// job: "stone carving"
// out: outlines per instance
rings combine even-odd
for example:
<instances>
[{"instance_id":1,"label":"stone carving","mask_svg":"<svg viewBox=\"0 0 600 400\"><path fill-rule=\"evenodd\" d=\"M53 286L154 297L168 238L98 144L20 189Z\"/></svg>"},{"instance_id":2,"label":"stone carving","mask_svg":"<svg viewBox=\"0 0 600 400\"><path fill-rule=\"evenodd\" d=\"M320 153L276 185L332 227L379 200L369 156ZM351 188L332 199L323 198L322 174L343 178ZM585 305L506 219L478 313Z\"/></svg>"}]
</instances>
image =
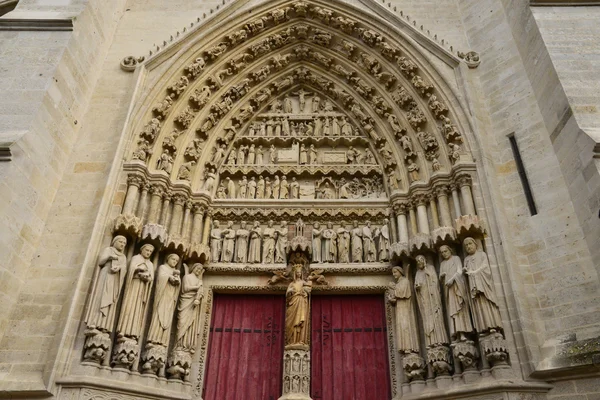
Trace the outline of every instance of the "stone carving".
<instances>
[{"instance_id":1,"label":"stone carving","mask_svg":"<svg viewBox=\"0 0 600 400\"><path fill-rule=\"evenodd\" d=\"M233 262L236 235L236 231L233 228L233 221L228 221L227 228L223 230L221 234L222 238L221 261L224 262Z\"/></svg>"},{"instance_id":2,"label":"stone carving","mask_svg":"<svg viewBox=\"0 0 600 400\"><path fill-rule=\"evenodd\" d=\"M159 104L152 109L153 113L155 114L157 118L162 120L168 113L173 103L173 99L170 95L165 97Z\"/></svg>"},{"instance_id":3,"label":"stone carving","mask_svg":"<svg viewBox=\"0 0 600 400\"><path fill-rule=\"evenodd\" d=\"M185 75L180 77L178 81L174 82L173 84L167 87L167 91L170 92L172 97L176 99L185 90L189 84L189 80Z\"/></svg>"},{"instance_id":4,"label":"stone carving","mask_svg":"<svg viewBox=\"0 0 600 400\"><path fill-rule=\"evenodd\" d=\"M286 332L285 339L286 349L289 346L308 346L310 330L309 327L309 298L312 288L312 281L303 279L303 268L302 264L295 264L292 268L292 274L293 280L289 285L286 292Z\"/></svg>"},{"instance_id":5,"label":"stone carving","mask_svg":"<svg viewBox=\"0 0 600 400\"><path fill-rule=\"evenodd\" d=\"M444 324L444 319L438 279L434 266L427 262L426 258L422 255L416 256L417 270L415 277L415 288L419 310L423 320L425 339L426 346L431 346L439 344L447 344L448 340Z\"/></svg>"},{"instance_id":6,"label":"stone carving","mask_svg":"<svg viewBox=\"0 0 600 400\"><path fill-rule=\"evenodd\" d=\"M203 70L206 64L204 58L200 57L196 58L194 62L186 67L183 71L192 79L196 79L196 78Z\"/></svg>"},{"instance_id":7,"label":"stone carving","mask_svg":"<svg viewBox=\"0 0 600 400\"><path fill-rule=\"evenodd\" d=\"M474 51L470 51L466 53L462 52L459 51L457 54L459 58L462 58L465 62L469 68L473 69L478 67L479 66L481 62L479 53L478 53Z\"/></svg>"},{"instance_id":8,"label":"stone carving","mask_svg":"<svg viewBox=\"0 0 600 400\"><path fill-rule=\"evenodd\" d=\"M467 339L465 335L470 333L474 330L471 321L470 304L467 283L463 273L463 268L461 258L453 254L449 246L443 245L438 249L442 259L440 267L440 277L444 286L444 293L450 331L453 340L460 341L464 341Z\"/></svg>"},{"instance_id":9,"label":"stone carving","mask_svg":"<svg viewBox=\"0 0 600 400\"><path fill-rule=\"evenodd\" d=\"M113 360L115 366L130 369L139 354L138 341L142 333L144 320L150 294L154 277L154 266L150 259L155 247L150 244L145 244L140 248L140 253L131 259L125 282L124 296L121 307L121 311L116 331L117 335L116 343Z\"/></svg>"},{"instance_id":10,"label":"stone carving","mask_svg":"<svg viewBox=\"0 0 600 400\"><path fill-rule=\"evenodd\" d=\"M322 261L325 262L335 263L337 259L337 233L333 228L333 224L330 222L327 223L327 228L322 230L322 234L321 235L323 244L322 249Z\"/></svg>"},{"instance_id":11,"label":"stone carving","mask_svg":"<svg viewBox=\"0 0 600 400\"><path fill-rule=\"evenodd\" d=\"M363 228L362 232L363 248L363 258L364 262L372 262L376 261L376 250L375 243L373 237L373 233L371 227L371 222L367 220L367 225Z\"/></svg>"},{"instance_id":12,"label":"stone carving","mask_svg":"<svg viewBox=\"0 0 600 400\"><path fill-rule=\"evenodd\" d=\"M417 136L422 146L425 151L425 155L427 159L431 161L436 158L437 158L439 147L437 140L433 135L423 131L419 128L417 128Z\"/></svg>"},{"instance_id":13,"label":"stone carving","mask_svg":"<svg viewBox=\"0 0 600 400\"><path fill-rule=\"evenodd\" d=\"M140 132L140 137L146 139L149 143L153 143L160 130L160 123L159 119L155 118L152 118L150 122L144 126L144 127L141 133Z\"/></svg>"},{"instance_id":14,"label":"stone carving","mask_svg":"<svg viewBox=\"0 0 600 400\"><path fill-rule=\"evenodd\" d=\"M363 244L362 237L363 233L362 229L358 225L358 221L353 221L353 228L351 232L351 240L352 262L363 262Z\"/></svg>"},{"instance_id":15,"label":"stone carving","mask_svg":"<svg viewBox=\"0 0 600 400\"><path fill-rule=\"evenodd\" d=\"M189 381L190 370L192 362L192 356L195 352L199 330L199 321L200 305L203 295L202 286L202 276L205 271L201 263L195 263L188 272L187 264L183 264L186 273L181 282L181 294L179 298L179 303L177 307L177 329L175 339L175 345L168 364L167 373L170 378L181 379L185 381Z\"/></svg>"},{"instance_id":16,"label":"stone carving","mask_svg":"<svg viewBox=\"0 0 600 400\"><path fill-rule=\"evenodd\" d=\"M260 223L257 221L255 221L252 229L250 232L250 239L248 257L248 263L261 263L261 251L262 231L260 227Z\"/></svg>"},{"instance_id":17,"label":"stone carving","mask_svg":"<svg viewBox=\"0 0 600 400\"><path fill-rule=\"evenodd\" d=\"M279 229L275 229L276 242L275 249L275 263L286 263L286 258L288 243L288 234L287 221L281 221Z\"/></svg>"},{"instance_id":18,"label":"stone carving","mask_svg":"<svg viewBox=\"0 0 600 400\"><path fill-rule=\"evenodd\" d=\"M416 102L411 102L408 108L408 111L406 115L409 122L411 126L415 129L421 126L427 122L427 118L423 112L419 107Z\"/></svg>"},{"instance_id":19,"label":"stone carving","mask_svg":"<svg viewBox=\"0 0 600 400\"><path fill-rule=\"evenodd\" d=\"M250 232L246 228L246 222L242 221L240 224L240 228L235 232L236 238L235 256L234 261L237 263L246 263L248 254L248 240Z\"/></svg>"},{"instance_id":20,"label":"stone carving","mask_svg":"<svg viewBox=\"0 0 600 400\"><path fill-rule=\"evenodd\" d=\"M310 399L310 353L308 350L296 349L284 350L284 360L283 395L280 399L284 400L285 399Z\"/></svg>"},{"instance_id":21,"label":"stone carving","mask_svg":"<svg viewBox=\"0 0 600 400\"><path fill-rule=\"evenodd\" d=\"M120 62L120 66L123 71L128 72L133 72L139 64L143 62L146 58L144 56L138 57L131 56L127 56Z\"/></svg>"},{"instance_id":22,"label":"stone carving","mask_svg":"<svg viewBox=\"0 0 600 400\"><path fill-rule=\"evenodd\" d=\"M210 192L213 190L216 179L216 173L214 168L209 169L211 170L206 169L205 172L205 179L203 187L203 189Z\"/></svg>"},{"instance_id":23,"label":"stone carving","mask_svg":"<svg viewBox=\"0 0 600 400\"><path fill-rule=\"evenodd\" d=\"M275 259L275 249L276 231L273 227L273 221L269 219L268 223L267 228L264 229L262 237L263 238L262 253L262 262L265 264L273 264Z\"/></svg>"},{"instance_id":24,"label":"stone carving","mask_svg":"<svg viewBox=\"0 0 600 400\"><path fill-rule=\"evenodd\" d=\"M420 180L419 167L412 159L408 159L408 164L407 168L411 182L415 182Z\"/></svg>"},{"instance_id":25,"label":"stone carving","mask_svg":"<svg viewBox=\"0 0 600 400\"><path fill-rule=\"evenodd\" d=\"M180 166L177 176L178 181L179 180L184 180L189 181L191 177L191 171L196 162L192 160L184 163Z\"/></svg>"},{"instance_id":26,"label":"stone carving","mask_svg":"<svg viewBox=\"0 0 600 400\"><path fill-rule=\"evenodd\" d=\"M211 253L210 258L212 262L220 262L220 256L222 251L223 239L223 232L220 228L220 224L218 220L214 220L212 228L210 232L210 249Z\"/></svg>"},{"instance_id":27,"label":"stone carving","mask_svg":"<svg viewBox=\"0 0 600 400\"><path fill-rule=\"evenodd\" d=\"M395 168L390 168L388 171L388 183L390 191L395 191L400 189L400 179L397 172Z\"/></svg>"},{"instance_id":28,"label":"stone carving","mask_svg":"<svg viewBox=\"0 0 600 400\"><path fill-rule=\"evenodd\" d=\"M163 152L160 157L157 161L157 168L158 170L162 170L168 173L169 174L172 172L173 162L174 161L168 149L164 149Z\"/></svg>"},{"instance_id":29,"label":"stone carving","mask_svg":"<svg viewBox=\"0 0 600 400\"><path fill-rule=\"evenodd\" d=\"M397 348L399 352L404 354L409 353L419 354L419 339L417 333L418 330L414 310L413 299L410 280L406 277L404 268L397 266L392 269L392 273L397 283L390 283L387 293L388 301L395 306L395 315ZM425 371L411 371L411 375L423 377Z\"/></svg>"},{"instance_id":30,"label":"stone carving","mask_svg":"<svg viewBox=\"0 0 600 400\"><path fill-rule=\"evenodd\" d=\"M312 233L312 263L322 263L322 240L321 233L322 235L322 230L319 222L315 222L313 226Z\"/></svg>"},{"instance_id":31,"label":"stone carving","mask_svg":"<svg viewBox=\"0 0 600 400\"><path fill-rule=\"evenodd\" d=\"M204 145L204 139L200 138L197 138L192 141L187 147L184 153L185 158L189 160L197 161L202 153Z\"/></svg>"},{"instance_id":32,"label":"stone carving","mask_svg":"<svg viewBox=\"0 0 600 400\"><path fill-rule=\"evenodd\" d=\"M125 278L127 266L124 251L128 241L124 236L118 235L113 238L110 246L104 249L98 257L98 265L101 269L98 273L85 319L86 327L85 333L86 339L83 358L86 361L92 361L102 364L105 359L110 346L110 335L113 329L116 313L116 309Z\"/></svg>"},{"instance_id":33,"label":"stone carving","mask_svg":"<svg viewBox=\"0 0 600 400\"><path fill-rule=\"evenodd\" d=\"M375 238L377 242L378 254L377 260L381 261L388 261L390 258L390 239L391 241L389 226L389 221L386 217L383 222L383 225L379 228L375 230Z\"/></svg>"},{"instance_id":34,"label":"stone carving","mask_svg":"<svg viewBox=\"0 0 600 400\"><path fill-rule=\"evenodd\" d=\"M146 140L141 138L138 142L138 146L134 152L132 158L132 160L139 160L145 163L152 154L153 152L151 144Z\"/></svg>"},{"instance_id":35,"label":"stone carving","mask_svg":"<svg viewBox=\"0 0 600 400\"><path fill-rule=\"evenodd\" d=\"M488 332L493 333L502 329L502 322L493 282L492 277L492 273L486 253L479 249L476 242L473 238L468 237L463 242L465 250L467 254L464 261L464 270L468 278L471 298L473 319L476 330L480 333Z\"/></svg>"},{"instance_id":36,"label":"stone carving","mask_svg":"<svg viewBox=\"0 0 600 400\"><path fill-rule=\"evenodd\" d=\"M169 254L166 258L166 262L158 267L156 274L156 288L154 298L153 311L151 317L150 327L147 335L146 352L143 359L142 370L145 373L159 374L159 376L164 376L163 366L165 366L167 355L167 348L169 341L171 326L179 292L180 280L180 273L177 267L180 257L176 254Z\"/></svg>"}]
</instances>

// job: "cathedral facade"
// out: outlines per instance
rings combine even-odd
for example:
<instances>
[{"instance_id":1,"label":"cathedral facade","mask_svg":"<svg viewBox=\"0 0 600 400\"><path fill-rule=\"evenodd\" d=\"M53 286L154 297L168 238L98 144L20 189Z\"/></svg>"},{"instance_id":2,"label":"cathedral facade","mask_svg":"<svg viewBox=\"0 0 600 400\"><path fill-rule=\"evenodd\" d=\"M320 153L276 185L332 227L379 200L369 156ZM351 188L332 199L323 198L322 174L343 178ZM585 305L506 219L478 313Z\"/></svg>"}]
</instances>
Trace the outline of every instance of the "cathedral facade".
<instances>
[{"instance_id":1,"label":"cathedral facade","mask_svg":"<svg viewBox=\"0 0 600 400\"><path fill-rule=\"evenodd\" d=\"M0 1L0 107L1 245L0 398L113 399L314 399L595 399L600 397L600 245L600 171L597 162L600 10L595 1L455 0L415 1L225 0L221 2L140 0L82 1Z\"/></svg>"}]
</instances>

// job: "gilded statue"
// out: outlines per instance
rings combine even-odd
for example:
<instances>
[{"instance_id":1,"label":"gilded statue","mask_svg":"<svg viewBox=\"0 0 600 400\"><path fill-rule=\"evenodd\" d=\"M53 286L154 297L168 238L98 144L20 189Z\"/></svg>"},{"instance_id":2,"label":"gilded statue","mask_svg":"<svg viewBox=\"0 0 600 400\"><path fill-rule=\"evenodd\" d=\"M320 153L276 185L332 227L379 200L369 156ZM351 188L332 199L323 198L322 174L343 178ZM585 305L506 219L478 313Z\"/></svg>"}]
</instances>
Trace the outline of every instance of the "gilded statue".
<instances>
[{"instance_id":1,"label":"gilded statue","mask_svg":"<svg viewBox=\"0 0 600 400\"><path fill-rule=\"evenodd\" d=\"M312 288L312 282L303 279L303 268L301 264L295 264L292 270L293 280L289 285L286 292L286 333L285 340L286 346L293 345L298 345L309 346L309 298Z\"/></svg>"}]
</instances>

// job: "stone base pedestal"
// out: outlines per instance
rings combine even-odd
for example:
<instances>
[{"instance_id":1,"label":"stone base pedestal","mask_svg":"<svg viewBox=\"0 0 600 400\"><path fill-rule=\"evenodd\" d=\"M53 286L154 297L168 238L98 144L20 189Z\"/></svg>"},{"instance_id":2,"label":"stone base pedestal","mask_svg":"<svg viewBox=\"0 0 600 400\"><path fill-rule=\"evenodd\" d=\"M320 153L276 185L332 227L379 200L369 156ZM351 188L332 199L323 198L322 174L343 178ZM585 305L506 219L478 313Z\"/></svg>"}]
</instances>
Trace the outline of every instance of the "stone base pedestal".
<instances>
[{"instance_id":1,"label":"stone base pedestal","mask_svg":"<svg viewBox=\"0 0 600 400\"><path fill-rule=\"evenodd\" d=\"M310 395L310 352L308 348L304 349L292 349L286 348L284 351L283 394L278 400L311 400Z\"/></svg>"},{"instance_id":2,"label":"stone base pedestal","mask_svg":"<svg viewBox=\"0 0 600 400\"><path fill-rule=\"evenodd\" d=\"M103 364L106 357L107 357L111 342L109 333L100 331L95 329L89 329L85 331L86 338L84 346L84 353L83 360L93 362L100 364Z\"/></svg>"},{"instance_id":3,"label":"stone base pedestal","mask_svg":"<svg viewBox=\"0 0 600 400\"><path fill-rule=\"evenodd\" d=\"M120 368L131 369L131 367L139 355L138 344L137 340L133 338L123 337L117 337L116 343L113 355L113 363L116 368Z\"/></svg>"}]
</instances>

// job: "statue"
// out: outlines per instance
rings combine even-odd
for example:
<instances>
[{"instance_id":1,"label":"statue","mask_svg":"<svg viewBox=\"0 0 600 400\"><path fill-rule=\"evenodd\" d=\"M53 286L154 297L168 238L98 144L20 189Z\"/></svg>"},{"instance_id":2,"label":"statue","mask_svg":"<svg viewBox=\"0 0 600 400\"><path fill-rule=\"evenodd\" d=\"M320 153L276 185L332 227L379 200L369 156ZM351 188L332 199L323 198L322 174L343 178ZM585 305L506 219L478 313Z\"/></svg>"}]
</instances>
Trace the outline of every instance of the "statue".
<instances>
[{"instance_id":1,"label":"statue","mask_svg":"<svg viewBox=\"0 0 600 400\"><path fill-rule=\"evenodd\" d=\"M219 220L215 220L213 223L213 228L211 229L210 236L211 261L212 262L219 262L220 257L222 248L222 239L223 233L219 226Z\"/></svg>"},{"instance_id":2,"label":"statue","mask_svg":"<svg viewBox=\"0 0 600 400\"><path fill-rule=\"evenodd\" d=\"M227 158L226 164L230 165L234 165L236 164L237 152L236 148L234 146L229 153L229 154Z\"/></svg>"},{"instance_id":3,"label":"statue","mask_svg":"<svg viewBox=\"0 0 600 400\"><path fill-rule=\"evenodd\" d=\"M473 331L473 327L471 322L470 307L466 280L463 274L463 267L460 257L453 255L449 246L443 245L439 249L442 259L440 267L440 277L443 284L450 331L453 340L462 341L468 340L464 335Z\"/></svg>"},{"instance_id":4,"label":"statue","mask_svg":"<svg viewBox=\"0 0 600 400\"><path fill-rule=\"evenodd\" d=\"M392 168L388 171L388 183L390 191L399 190L399 181L396 170Z\"/></svg>"},{"instance_id":5,"label":"statue","mask_svg":"<svg viewBox=\"0 0 600 400\"><path fill-rule=\"evenodd\" d=\"M339 259L340 263L350 263L350 232L346 228L343 222L341 226L337 231L337 252Z\"/></svg>"},{"instance_id":6,"label":"statue","mask_svg":"<svg viewBox=\"0 0 600 400\"><path fill-rule=\"evenodd\" d=\"M322 231L320 228L319 222L315 222L312 231L312 263L322 263L322 251L321 247L322 243L321 238Z\"/></svg>"},{"instance_id":7,"label":"statue","mask_svg":"<svg viewBox=\"0 0 600 400\"><path fill-rule=\"evenodd\" d=\"M286 264L286 257L288 242L288 232L287 221L281 221L279 229L275 231L277 239L275 250L275 263L281 263Z\"/></svg>"},{"instance_id":8,"label":"statue","mask_svg":"<svg viewBox=\"0 0 600 400\"><path fill-rule=\"evenodd\" d=\"M246 263L248 254L248 244L249 232L246 228L246 222L241 220L240 227L236 232L236 240L235 255L234 262L239 263Z\"/></svg>"},{"instance_id":9,"label":"statue","mask_svg":"<svg viewBox=\"0 0 600 400\"><path fill-rule=\"evenodd\" d=\"M425 337L425 342L428 347L448 343L448 340L444 324L444 319L438 279L433 265L427 263L425 256L419 254L416 258L417 270L415 277L415 288L418 307L422 318Z\"/></svg>"},{"instance_id":10,"label":"statue","mask_svg":"<svg viewBox=\"0 0 600 400\"><path fill-rule=\"evenodd\" d=\"M264 153L262 146L263 145L259 145L256 151L256 165L263 165L264 163L263 155Z\"/></svg>"},{"instance_id":11,"label":"statue","mask_svg":"<svg viewBox=\"0 0 600 400\"><path fill-rule=\"evenodd\" d=\"M162 170L170 174L172 170L173 164L173 158L170 154L169 150L168 149L164 149L164 150L157 162L157 168L158 170Z\"/></svg>"},{"instance_id":12,"label":"statue","mask_svg":"<svg viewBox=\"0 0 600 400\"><path fill-rule=\"evenodd\" d=\"M305 143L301 144L300 151L299 163L300 165L304 165L308 164L308 153L305 144L303 144Z\"/></svg>"},{"instance_id":13,"label":"statue","mask_svg":"<svg viewBox=\"0 0 600 400\"><path fill-rule=\"evenodd\" d=\"M379 253L378 251L379 258L378 256L379 261L388 261L390 258L390 243L389 220L386 218L381 228L377 229L375 233L378 243L378 247Z\"/></svg>"},{"instance_id":14,"label":"statue","mask_svg":"<svg viewBox=\"0 0 600 400\"><path fill-rule=\"evenodd\" d=\"M225 199L226 197L226 191L224 186L222 182L221 182L217 190L215 197L218 199Z\"/></svg>"},{"instance_id":15,"label":"statue","mask_svg":"<svg viewBox=\"0 0 600 400\"><path fill-rule=\"evenodd\" d=\"M290 199L298 199L299 197L299 188L300 186L295 177L294 178L293 176L292 181L290 184Z\"/></svg>"},{"instance_id":16,"label":"statue","mask_svg":"<svg viewBox=\"0 0 600 400\"><path fill-rule=\"evenodd\" d=\"M191 171L192 167L197 163L193 160L192 160L182 164L179 169L177 177L178 180L188 180L189 182L191 175Z\"/></svg>"},{"instance_id":17,"label":"statue","mask_svg":"<svg viewBox=\"0 0 600 400\"><path fill-rule=\"evenodd\" d=\"M258 199L262 199L264 198L265 188L265 181L262 175L260 175L257 183L256 190L256 198Z\"/></svg>"},{"instance_id":18,"label":"statue","mask_svg":"<svg viewBox=\"0 0 600 400\"><path fill-rule=\"evenodd\" d=\"M227 198L231 199L235 198L235 184L233 180L231 178L227 177L226 179L225 177Z\"/></svg>"},{"instance_id":19,"label":"statue","mask_svg":"<svg viewBox=\"0 0 600 400\"><path fill-rule=\"evenodd\" d=\"M248 258L249 263L261 263L261 247L262 233L259 222L255 221L252 229L250 232L250 238Z\"/></svg>"},{"instance_id":20,"label":"statue","mask_svg":"<svg viewBox=\"0 0 600 400\"><path fill-rule=\"evenodd\" d=\"M248 150L247 163L248 164L252 165L255 164L256 156L256 152L255 145L253 144L251 144Z\"/></svg>"},{"instance_id":21,"label":"statue","mask_svg":"<svg viewBox=\"0 0 600 400\"><path fill-rule=\"evenodd\" d=\"M363 242L364 262L376 262L376 250L375 245L372 234L370 221L367 221L367 225L363 227L362 238Z\"/></svg>"},{"instance_id":22,"label":"statue","mask_svg":"<svg viewBox=\"0 0 600 400\"><path fill-rule=\"evenodd\" d=\"M274 263L275 241L276 230L273 227L273 221L269 219L268 223L268 227L263 231L263 240L262 255L263 257L262 262L265 264L270 264Z\"/></svg>"},{"instance_id":23,"label":"statue","mask_svg":"<svg viewBox=\"0 0 600 400\"><path fill-rule=\"evenodd\" d=\"M276 149L274 145L272 143L269 150L269 156L270 164L274 165L276 162Z\"/></svg>"},{"instance_id":24,"label":"statue","mask_svg":"<svg viewBox=\"0 0 600 400\"><path fill-rule=\"evenodd\" d=\"M417 334L418 330L415 316L411 290L411 284L402 267L397 266L392 269L392 273L397 283L390 283L387 295L389 303L395 306L396 310L396 335L398 351L404 354L411 353L419 353L419 339Z\"/></svg>"},{"instance_id":25,"label":"statue","mask_svg":"<svg viewBox=\"0 0 600 400\"><path fill-rule=\"evenodd\" d=\"M353 221L353 228L351 232L352 238L351 236L352 252L352 262L359 262L359 263L363 261L363 245L362 236L363 232L358 225L358 221Z\"/></svg>"},{"instance_id":26,"label":"statue","mask_svg":"<svg viewBox=\"0 0 600 400\"><path fill-rule=\"evenodd\" d=\"M272 197L275 199L279 199L280 197L280 183L279 176L277 175L275 175L273 184Z\"/></svg>"},{"instance_id":27,"label":"statue","mask_svg":"<svg viewBox=\"0 0 600 400\"><path fill-rule=\"evenodd\" d=\"M323 248L323 252L322 256L323 262L327 262L336 263L337 253L336 241L337 235L335 231L331 222L327 222L327 229L322 230Z\"/></svg>"},{"instance_id":28,"label":"statue","mask_svg":"<svg viewBox=\"0 0 600 400\"><path fill-rule=\"evenodd\" d=\"M254 175L253 177L251 177L247 187L248 188L247 193L247 198L252 199L254 199L256 196L257 183L256 183Z\"/></svg>"},{"instance_id":29,"label":"statue","mask_svg":"<svg viewBox=\"0 0 600 400\"><path fill-rule=\"evenodd\" d=\"M411 181L414 182L420 180L419 169L418 165L411 159L409 159L409 164L407 168L408 170Z\"/></svg>"},{"instance_id":30,"label":"statue","mask_svg":"<svg viewBox=\"0 0 600 400\"><path fill-rule=\"evenodd\" d=\"M368 165L374 165L376 164L376 160L373 153L372 152L368 147L365 151L365 156L364 163Z\"/></svg>"},{"instance_id":31,"label":"statue","mask_svg":"<svg viewBox=\"0 0 600 400\"><path fill-rule=\"evenodd\" d=\"M312 113L318 113L320 109L320 97L316 95L315 94L312 100Z\"/></svg>"},{"instance_id":32,"label":"statue","mask_svg":"<svg viewBox=\"0 0 600 400\"><path fill-rule=\"evenodd\" d=\"M216 180L216 173L214 168L211 168L209 172L209 170L206 171L205 183L204 181L203 189L210 192L213 188Z\"/></svg>"},{"instance_id":33,"label":"statue","mask_svg":"<svg viewBox=\"0 0 600 400\"><path fill-rule=\"evenodd\" d=\"M502 329L501 317L492 279L492 273L486 253L478 249L476 241L472 238L468 237L463 242L467 255L464 261L464 270L467 275L470 289L473 319L477 332L495 332Z\"/></svg>"},{"instance_id":34,"label":"statue","mask_svg":"<svg viewBox=\"0 0 600 400\"><path fill-rule=\"evenodd\" d=\"M265 193L264 197L265 199L269 199L273 198L273 187L269 177L266 177L265 182Z\"/></svg>"},{"instance_id":35,"label":"statue","mask_svg":"<svg viewBox=\"0 0 600 400\"><path fill-rule=\"evenodd\" d=\"M181 285L181 293L178 306L177 331L175 349L187 351L192 354L195 352L198 333L199 313L200 309L199 305L203 296L202 289L202 278L204 271L203 264L197 263L192 266L190 271L183 277ZM186 264L183 266L187 269Z\"/></svg>"},{"instance_id":36,"label":"statue","mask_svg":"<svg viewBox=\"0 0 600 400\"><path fill-rule=\"evenodd\" d=\"M309 297L312 287L312 282L303 279L303 268L301 264L295 264L292 270L293 280L289 285L286 292L286 314L285 318L286 324L286 330L285 341L286 345L301 345L308 346L309 342Z\"/></svg>"},{"instance_id":37,"label":"statue","mask_svg":"<svg viewBox=\"0 0 600 400\"><path fill-rule=\"evenodd\" d=\"M223 144L220 146L215 147L214 152L212 156L211 162L216 166L219 165L219 164L224 157L226 149L226 146L227 145Z\"/></svg>"},{"instance_id":38,"label":"statue","mask_svg":"<svg viewBox=\"0 0 600 400\"><path fill-rule=\"evenodd\" d=\"M280 193L279 198L282 199L288 199L289 197L289 184L285 175L283 175L281 179L280 188Z\"/></svg>"},{"instance_id":39,"label":"statue","mask_svg":"<svg viewBox=\"0 0 600 400\"><path fill-rule=\"evenodd\" d=\"M288 114L293 112L292 107L292 99L286 96L283 101L283 112Z\"/></svg>"},{"instance_id":40,"label":"statue","mask_svg":"<svg viewBox=\"0 0 600 400\"><path fill-rule=\"evenodd\" d=\"M310 147L310 152L309 157L310 165L316 165L317 163L317 151L314 146L314 144L311 144Z\"/></svg>"},{"instance_id":41,"label":"statue","mask_svg":"<svg viewBox=\"0 0 600 400\"><path fill-rule=\"evenodd\" d=\"M232 262L234 253L235 240L236 236L236 232L233 228L233 221L228 221L227 228L223 230L221 234L223 238L222 242L221 261L224 262Z\"/></svg>"},{"instance_id":42,"label":"statue","mask_svg":"<svg viewBox=\"0 0 600 400\"><path fill-rule=\"evenodd\" d=\"M239 188L238 197L243 199L246 198L248 190L248 183L246 175L245 177L244 175L241 181L239 181Z\"/></svg>"},{"instance_id":43,"label":"statue","mask_svg":"<svg viewBox=\"0 0 600 400\"><path fill-rule=\"evenodd\" d=\"M238 150L237 155L237 165L243 165L245 162L245 155L247 148L246 146L242 145L241 145Z\"/></svg>"}]
</instances>

